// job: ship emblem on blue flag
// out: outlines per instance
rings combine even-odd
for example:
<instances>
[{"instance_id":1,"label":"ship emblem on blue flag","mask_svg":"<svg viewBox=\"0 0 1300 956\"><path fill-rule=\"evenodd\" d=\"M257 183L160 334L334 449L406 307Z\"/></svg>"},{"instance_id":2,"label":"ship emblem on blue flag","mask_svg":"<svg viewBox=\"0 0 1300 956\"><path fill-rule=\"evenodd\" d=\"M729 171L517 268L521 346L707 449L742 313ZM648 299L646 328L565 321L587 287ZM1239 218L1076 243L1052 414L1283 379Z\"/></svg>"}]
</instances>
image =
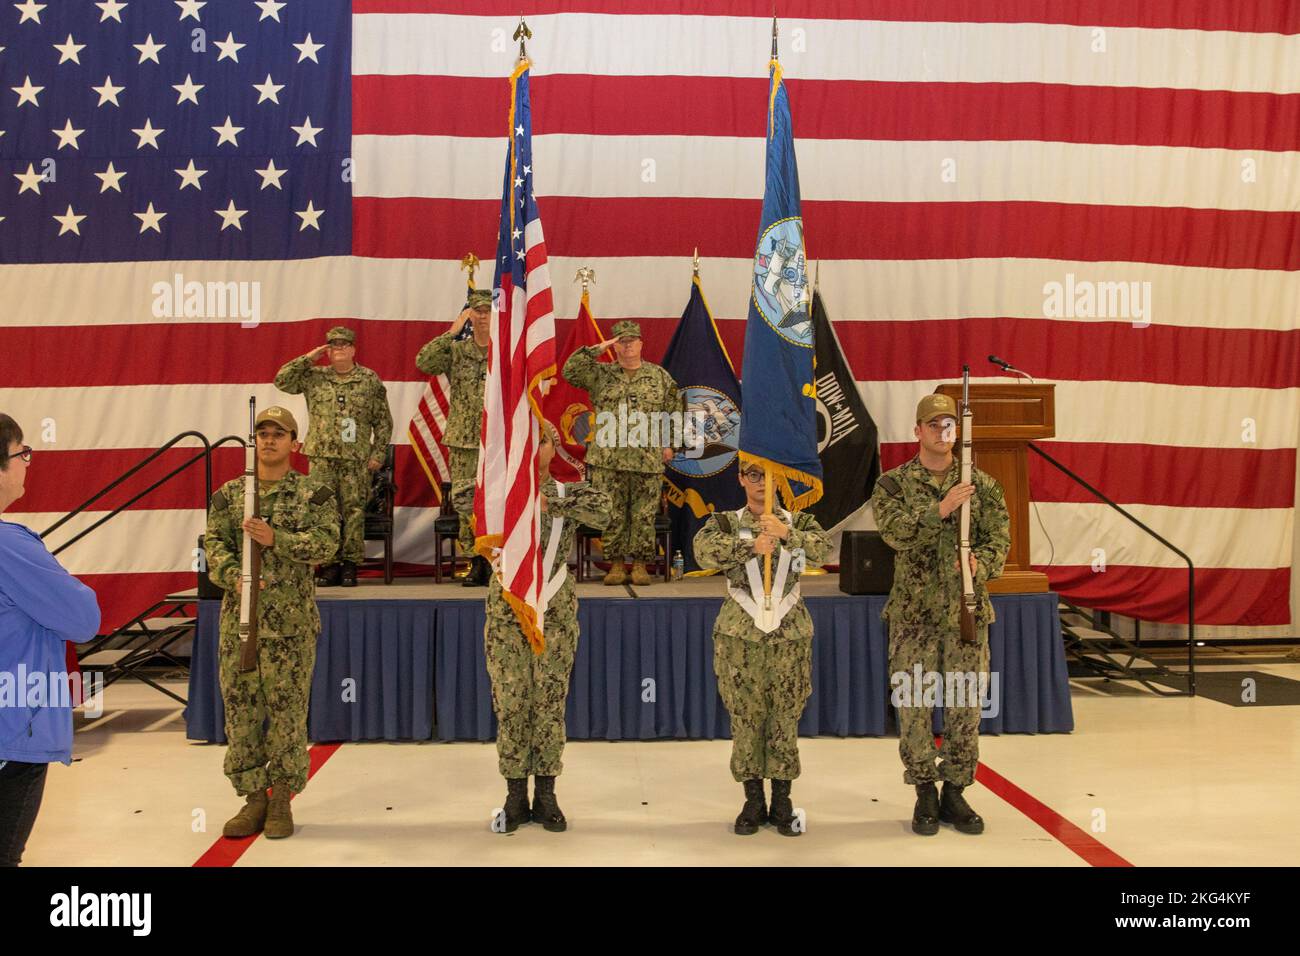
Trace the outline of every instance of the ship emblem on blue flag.
<instances>
[{"instance_id":1,"label":"ship emblem on blue flag","mask_svg":"<svg viewBox=\"0 0 1300 956\"><path fill-rule=\"evenodd\" d=\"M808 305L808 288L801 218L795 217L777 221L768 226L758 242L754 272L754 303L763 319L781 336L807 348L813 344L812 325Z\"/></svg>"}]
</instances>

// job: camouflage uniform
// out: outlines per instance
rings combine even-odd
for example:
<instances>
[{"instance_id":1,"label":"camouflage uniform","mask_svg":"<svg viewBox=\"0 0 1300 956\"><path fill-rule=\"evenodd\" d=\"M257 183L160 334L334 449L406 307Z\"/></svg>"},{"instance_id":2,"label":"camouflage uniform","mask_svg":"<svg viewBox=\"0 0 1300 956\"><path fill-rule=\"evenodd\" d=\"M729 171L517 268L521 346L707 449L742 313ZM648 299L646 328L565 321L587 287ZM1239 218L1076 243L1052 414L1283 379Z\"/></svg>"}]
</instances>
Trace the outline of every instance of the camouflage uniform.
<instances>
[{"instance_id":1,"label":"camouflage uniform","mask_svg":"<svg viewBox=\"0 0 1300 956\"><path fill-rule=\"evenodd\" d=\"M613 416L613 421L630 419L636 411L647 415L682 411L681 396L671 375L660 366L645 361L631 374L618 365L597 361L601 349L588 347L576 350L564 365L563 376L569 383L590 393L593 407L593 438L586 451L587 474L593 486L608 493L611 500L611 521L602 538L604 554L651 562L656 556L654 521L660 510L664 465L661 448L668 446L671 436L660 434L664 444L641 447L619 447L613 442L602 442L602 416ZM629 422L628 432L633 435L635 422ZM647 425L646 440L651 436Z\"/></svg>"},{"instance_id":2,"label":"camouflage uniform","mask_svg":"<svg viewBox=\"0 0 1300 956\"><path fill-rule=\"evenodd\" d=\"M364 512L372 492L372 478L366 462L371 459L384 463L394 427L384 385L375 372L358 364L344 376L332 368L315 365L306 354L283 365L274 380L275 387L289 394L306 394L309 422L304 451L310 460L312 479L333 488L343 524L339 554L326 556L321 563L339 561L360 564L364 559Z\"/></svg>"},{"instance_id":3,"label":"camouflage uniform","mask_svg":"<svg viewBox=\"0 0 1300 956\"><path fill-rule=\"evenodd\" d=\"M701 568L723 570L730 590L714 624L714 668L720 694L731 717L733 743L731 769L736 781L759 779L792 780L799 776L798 723L811 690L812 620L801 596L786 612L777 630L765 634L741 605L732 589L752 594L747 568L750 559L756 559L758 605L762 606L763 557L753 552L753 539L759 532L758 517L746 507L740 512L714 512L693 539L694 554ZM816 565L826 558L831 540L809 511L784 516L791 529L785 542L777 541L772 556L772 599L774 608L799 585L799 569L792 563L781 591L777 589L781 556L788 550L795 562L801 552L806 563Z\"/></svg>"},{"instance_id":4,"label":"camouflage uniform","mask_svg":"<svg viewBox=\"0 0 1300 956\"><path fill-rule=\"evenodd\" d=\"M923 674L943 674L946 693L949 673L987 675L989 665L988 626L995 618L985 582L1000 575L1009 550L1009 517L1000 485L986 473L972 467L971 549L978 562L975 578L977 641L974 645L960 641L959 620L962 580L959 568L960 508L941 520L938 504L960 479L960 461L955 459L945 476L933 475L916 457L881 476L872 496L872 509L882 537L896 552L893 587L883 613L889 629L890 674L906 673L913 684L918 663ZM943 744L936 750L933 741L931 707L921 705L920 688L912 687L916 705L897 707L905 783L916 785L942 780L962 787L972 784L978 758L979 700L967 706L945 706Z\"/></svg>"},{"instance_id":5,"label":"camouflage uniform","mask_svg":"<svg viewBox=\"0 0 1300 956\"><path fill-rule=\"evenodd\" d=\"M493 705L498 721L497 743L500 773L509 780L535 775L558 776L562 770L561 756L565 745L565 710L570 675L578 640L577 602L574 578L569 573L550 599L544 619L545 650L535 655L503 596L499 577L492 575L486 607L485 654L492 687ZM609 518L609 496L584 482L566 484L561 498L555 480L548 477L541 488L549 503L541 518L541 539L544 548L549 546L554 519L564 518L554 561L548 572L548 579L566 565L579 524L603 529ZM474 490L462 491L456 506L461 509Z\"/></svg>"},{"instance_id":6,"label":"camouflage uniform","mask_svg":"<svg viewBox=\"0 0 1300 956\"><path fill-rule=\"evenodd\" d=\"M449 412L443 440L448 450L453 500L459 512L459 543L466 554L474 553L474 535L471 521L473 509L487 368L487 349L476 344L472 338L457 340L448 332L423 345L416 359L417 368L426 375L448 375L450 383ZM468 497L463 496L467 488L470 493Z\"/></svg>"},{"instance_id":7,"label":"camouflage uniform","mask_svg":"<svg viewBox=\"0 0 1300 956\"><path fill-rule=\"evenodd\" d=\"M270 783L285 782L294 793L305 789L308 769L307 714L320 621L311 566L333 556L339 543L339 516L332 489L291 469L277 483L260 482L260 512L276 532L273 545L261 551L261 589L258 600L259 643L257 669L248 673L239 671L240 580L244 516L244 477L228 481L213 495L208 516L205 543L210 580L224 589L219 628L219 666L228 745L223 769L240 795L265 790Z\"/></svg>"}]
</instances>

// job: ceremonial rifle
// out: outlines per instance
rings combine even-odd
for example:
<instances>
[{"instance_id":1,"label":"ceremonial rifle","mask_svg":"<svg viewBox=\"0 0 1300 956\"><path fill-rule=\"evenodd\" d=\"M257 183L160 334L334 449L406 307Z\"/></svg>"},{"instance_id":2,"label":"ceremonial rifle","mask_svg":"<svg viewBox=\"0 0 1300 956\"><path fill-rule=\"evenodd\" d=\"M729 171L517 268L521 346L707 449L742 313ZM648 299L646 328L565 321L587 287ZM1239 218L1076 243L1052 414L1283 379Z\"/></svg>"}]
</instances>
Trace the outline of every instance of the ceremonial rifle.
<instances>
[{"instance_id":1,"label":"ceremonial rifle","mask_svg":"<svg viewBox=\"0 0 1300 956\"><path fill-rule=\"evenodd\" d=\"M960 532L959 561L962 578L962 598L960 612L960 634L962 642L974 644L977 640L975 617L976 601L973 576L970 564L971 547L970 542L970 498L960 506ZM961 409L961 455L960 482L968 485L972 480L972 432L973 416L969 399L969 365L964 365Z\"/></svg>"},{"instance_id":2,"label":"ceremonial rifle","mask_svg":"<svg viewBox=\"0 0 1300 956\"><path fill-rule=\"evenodd\" d=\"M261 548L244 529L242 541L240 620L239 628L240 646L240 672L249 672L256 669L258 644L258 602L261 579ZM250 430L246 451L244 493L244 522L257 517L259 509L259 492L257 470L255 397L249 397Z\"/></svg>"}]
</instances>

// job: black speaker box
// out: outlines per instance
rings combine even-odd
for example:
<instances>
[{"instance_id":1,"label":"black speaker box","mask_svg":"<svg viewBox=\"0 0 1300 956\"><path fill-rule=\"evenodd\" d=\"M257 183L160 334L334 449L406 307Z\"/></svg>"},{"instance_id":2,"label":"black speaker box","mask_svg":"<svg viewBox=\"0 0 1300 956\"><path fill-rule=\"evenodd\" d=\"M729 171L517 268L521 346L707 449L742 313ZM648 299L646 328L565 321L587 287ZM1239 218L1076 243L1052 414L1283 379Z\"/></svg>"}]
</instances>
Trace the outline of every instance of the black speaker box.
<instances>
[{"instance_id":1,"label":"black speaker box","mask_svg":"<svg viewBox=\"0 0 1300 956\"><path fill-rule=\"evenodd\" d=\"M877 531L847 531L842 534L840 552L840 573L839 584L841 592L857 595L873 595L888 594L892 586L894 566L894 552L883 540Z\"/></svg>"}]
</instances>

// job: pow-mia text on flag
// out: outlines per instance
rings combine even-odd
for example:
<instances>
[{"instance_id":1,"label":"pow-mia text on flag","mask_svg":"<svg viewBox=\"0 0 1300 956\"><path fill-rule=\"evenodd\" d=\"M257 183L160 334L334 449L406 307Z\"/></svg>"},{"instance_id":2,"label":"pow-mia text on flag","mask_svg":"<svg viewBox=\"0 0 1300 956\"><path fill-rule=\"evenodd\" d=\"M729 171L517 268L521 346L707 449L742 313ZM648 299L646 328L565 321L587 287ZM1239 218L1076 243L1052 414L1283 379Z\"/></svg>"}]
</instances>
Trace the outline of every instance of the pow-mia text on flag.
<instances>
[{"instance_id":1,"label":"pow-mia text on flag","mask_svg":"<svg viewBox=\"0 0 1300 956\"><path fill-rule=\"evenodd\" d=\"M822 527L830 531L846 520L868 502L880 469L877 429L860 395L819 292L814 290L812 308L816 361L816 398L819 427L818 454L825 477L823 497L809 509Z\"/></svg>"}]
</instances>

